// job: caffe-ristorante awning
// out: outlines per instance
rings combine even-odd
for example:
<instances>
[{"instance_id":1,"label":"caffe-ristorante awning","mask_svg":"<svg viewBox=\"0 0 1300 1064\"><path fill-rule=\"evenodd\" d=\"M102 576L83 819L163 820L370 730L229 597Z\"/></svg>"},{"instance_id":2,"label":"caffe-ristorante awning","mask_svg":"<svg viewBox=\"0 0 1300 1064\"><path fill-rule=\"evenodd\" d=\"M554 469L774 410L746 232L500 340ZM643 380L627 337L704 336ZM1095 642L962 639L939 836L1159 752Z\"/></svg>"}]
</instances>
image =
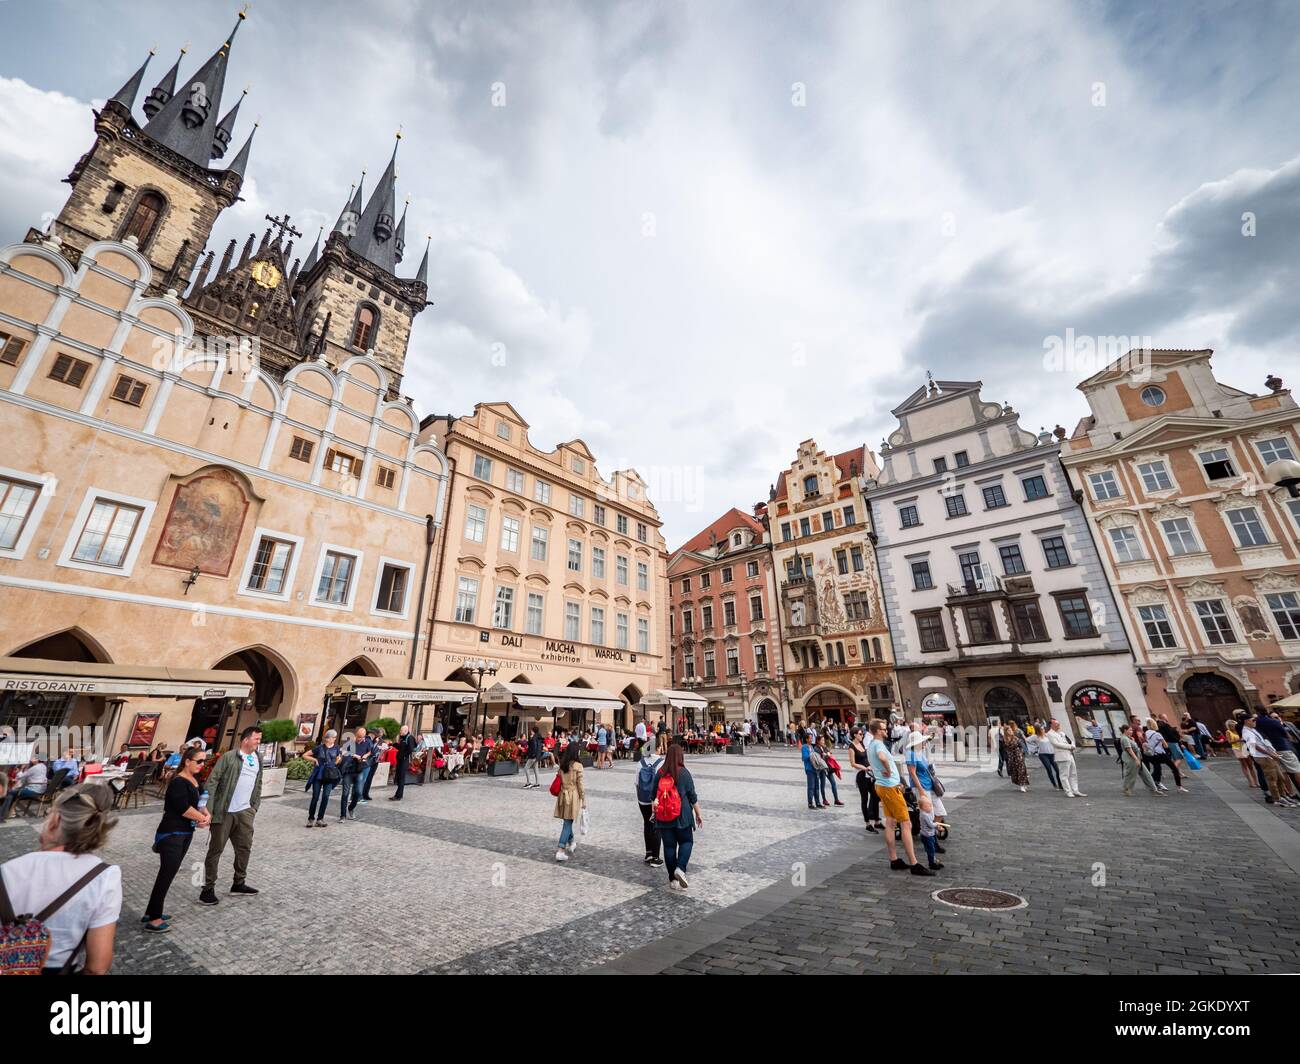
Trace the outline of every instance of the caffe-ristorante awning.
<instances>
[{"instance_id":1,"label":"caffe-ristorante awning","mask_svg":"<svg viewBox=\"0 0 1300 1064\"><path fill-rule=\"evenodd\" d=\"M641 705L649 709L666 707L670 706L679 709L704 709L708 704L706 699L692 692L672 689L658 689L648 693L641 701Z\"/></svg>"},{"instance_id":2,"label":"caffe-ristorante awning","mask_svg":"<svg viewBox=\"0 0 1300 1064\"><path fill-rule=\"evenodd\" d=\"M619 696L606 691L586 688L544 686L522 683L507 683L501 682L493 685L484 692L484 702L489 703L512 703L525 708L553 711L558 710L621 710L626 704Z\"/></svg>"},{"instance_id":3,"label":"caffe-ristorante awning","mask_svg":"<svg viewBox=\"0 0 1300 1064\"><path fill-rule=\"evenodd\" d=\"M164 667L72 662L47 659L0 657L0 692L17 692L39 694L68 694L117 699L140 697L217 699L243 699L251 696L253 684L246 672L234 670L198 670Z\"/></svg>"},{"instance_id":4,"label":"caffe-ristorante awning","mask_svg":"<svg viewBox=\"0 0 1300 1064\"><path fill-rule=\"evenodd\" d=\"M340 676L330 686L327 693L334 698L343 698L351 695L355 700L363 702L452 703L474 702L477 690L470 684L460 681L443 681L437 682L379 677L355 676Z\"/></svg>"}]
</instances>

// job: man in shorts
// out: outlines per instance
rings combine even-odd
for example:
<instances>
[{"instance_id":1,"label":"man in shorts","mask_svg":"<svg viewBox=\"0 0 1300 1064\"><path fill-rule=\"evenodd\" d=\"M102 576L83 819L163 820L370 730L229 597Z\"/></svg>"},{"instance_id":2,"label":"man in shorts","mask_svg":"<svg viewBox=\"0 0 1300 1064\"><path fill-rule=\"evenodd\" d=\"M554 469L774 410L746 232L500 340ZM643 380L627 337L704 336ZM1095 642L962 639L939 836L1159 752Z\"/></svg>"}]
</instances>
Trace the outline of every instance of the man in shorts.
<instances>
[{"instance_id":1,"label":"man in shorts","mask_svg":"<svg viewBox=\"0 0 1300 1064\"><path fill-rule=\"evenodd\" d=\"M882 833L892 870L910 870L914 876L933 876L933 872L916 860L909 813L904 799L901 773L884 739L888 726L884 720L874 719L869 724L871 739L867 749L868 758L875 778L875 789L880 801L884 829ZM902 861L896 854L895 827L901 825L902 842L907 859Z\"/></svg>"}]
</instances>

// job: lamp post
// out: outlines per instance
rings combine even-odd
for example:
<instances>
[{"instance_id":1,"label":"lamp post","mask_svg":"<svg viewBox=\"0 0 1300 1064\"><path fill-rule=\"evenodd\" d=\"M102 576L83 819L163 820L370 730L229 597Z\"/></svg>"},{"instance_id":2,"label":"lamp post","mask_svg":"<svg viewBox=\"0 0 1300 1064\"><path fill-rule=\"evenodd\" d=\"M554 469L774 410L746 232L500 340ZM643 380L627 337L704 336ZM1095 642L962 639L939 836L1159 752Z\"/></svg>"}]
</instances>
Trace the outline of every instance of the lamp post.
<instances>
[{"instance_id":1,"label":"lamp post","mask_svg":"<svg viewBox=\"0 0 1300 1064\"><path fill-rule=\"evenodd\" d=\"M480 709L482 705L482 682L485 675L494 677L500 664L494 660L477 659L465 663L466 670L475 677L476 692L474 712L472 720L472 728L477 728Z\"/></svg>"}]
</instances>

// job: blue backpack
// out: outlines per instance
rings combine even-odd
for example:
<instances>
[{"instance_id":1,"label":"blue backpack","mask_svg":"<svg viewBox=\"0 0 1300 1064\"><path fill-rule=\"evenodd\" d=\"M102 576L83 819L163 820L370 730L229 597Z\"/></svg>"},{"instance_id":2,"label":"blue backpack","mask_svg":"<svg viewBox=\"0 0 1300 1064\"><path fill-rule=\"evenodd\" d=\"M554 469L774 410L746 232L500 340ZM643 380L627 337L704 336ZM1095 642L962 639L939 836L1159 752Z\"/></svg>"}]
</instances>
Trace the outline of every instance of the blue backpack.
<instances>
[{"instance_id":1,"label":"blue backpack","mask_svg":"<svg viewBox=\"0 0 1300 1064\"><path fill-rule=\"evenodd\" d=\"M649 805L653 803L655 795L655 781L658 768L662 763L662 759L651 764L647 759L643 759L637 775L636 787L638 802L643 805Z\"/></svg>"}]
</instances>

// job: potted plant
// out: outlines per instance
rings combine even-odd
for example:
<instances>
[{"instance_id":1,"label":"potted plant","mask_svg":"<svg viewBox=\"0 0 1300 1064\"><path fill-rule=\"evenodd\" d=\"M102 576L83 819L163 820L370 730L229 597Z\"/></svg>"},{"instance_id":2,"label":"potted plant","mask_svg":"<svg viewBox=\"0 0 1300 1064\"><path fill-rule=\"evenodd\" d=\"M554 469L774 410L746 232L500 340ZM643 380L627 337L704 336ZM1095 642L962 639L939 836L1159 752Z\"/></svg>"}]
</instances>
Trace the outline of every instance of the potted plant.
<instances>
[{"instance_id":1,"label":"potted plant","mask_svg":"<svg viewBox=\"0 0 1300 1064\"><path fill-rule=\"evenodd\" d=\"M512 741L503 741L495 744L488 765L488 774L492 776L516 775L519 770L519 744Z\"/></svg>"},{"instance_id":2,"label":"potted plant","mask_svg":"<svg viewBox=\"0 0 1300 1064\"><path fill-rule=\"evenodd\" d=\"M293 740L297 734L297 726L293 720L286 718L278 718L261 723L263 742L272 744L273 759L278 755L279 744ZM262 785L262 797L279 796L283 794L288 774L286 768L277 766L273 760L272 767L263 768Z\"/></svg>"}]
</instances>

